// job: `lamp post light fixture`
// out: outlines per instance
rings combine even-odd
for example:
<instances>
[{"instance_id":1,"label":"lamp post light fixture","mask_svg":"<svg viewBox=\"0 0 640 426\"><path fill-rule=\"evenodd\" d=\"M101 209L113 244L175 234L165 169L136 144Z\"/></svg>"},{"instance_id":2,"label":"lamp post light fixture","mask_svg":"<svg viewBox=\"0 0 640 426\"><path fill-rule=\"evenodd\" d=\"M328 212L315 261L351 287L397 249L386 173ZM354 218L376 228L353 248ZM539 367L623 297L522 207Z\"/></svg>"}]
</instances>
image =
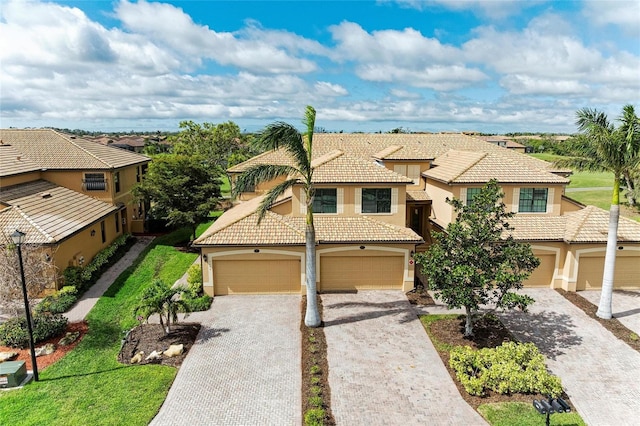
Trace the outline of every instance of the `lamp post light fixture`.
<instances>
[{"instance_id":1,"label":"lamp post light fixture","mask_svg":"<svg viewBox=\"0 0 640 426\"><path fill-rule=\"evenodd\" d=\"M11 235L11 239L12 239L17 248L19 261L20 272L25 308L26 319L28 330L30 349L32 367L34 380L39 381L35 352L33 333L32 322L28 298L23 263L21 247L24 242L26 234L16 229Z\"/></svg>"}]
</instances>

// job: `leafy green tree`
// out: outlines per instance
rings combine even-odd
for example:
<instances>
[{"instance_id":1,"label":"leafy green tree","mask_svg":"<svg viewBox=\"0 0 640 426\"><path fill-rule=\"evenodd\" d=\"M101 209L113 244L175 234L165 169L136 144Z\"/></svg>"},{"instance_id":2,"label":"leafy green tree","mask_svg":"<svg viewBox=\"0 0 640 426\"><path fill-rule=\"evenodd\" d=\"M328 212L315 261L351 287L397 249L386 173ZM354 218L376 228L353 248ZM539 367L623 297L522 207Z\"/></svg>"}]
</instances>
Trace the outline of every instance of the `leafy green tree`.
<instances>
[{"instance_id":1,"label":"leafy green tree","mask_svg":"<svg viewBox=\"0 0 640 426\"><path fill-rule=\"evenodd\" d=\"M151 316L155 314L159 315L160 324L166 334L171 333L171 322L176 323L178 320L178 312L189 312L189 305L178 297L188 289L182 287L172 287L161 280L156 279L144 290L139 304L134 311L135 315L141 315L146 321Z\"/></svg>"},{"instance_id":2,"label":"leafy green tree","mask_svg":"<svg viewBox=\"0 0 640 426\"><path fill-rule=\"evenodd\" d=\"M496 181L492 179L473 200L469 206L456 199L446 201L453 206L458 216L456 221L449 224L445 232L435 235L435 241L428 251L416 255L416 263L422 267L423 274L427 276L430 289L434 290L437 298L442 299L449 308L465 308L466 314L465 336L473 336L473 318L482 305L495 305L496 308L507 309L519 308L524 310L534 299L511 291L522 288L522 284L539 264L540 260L533 255L530 245L515 241L509 232L513 229L507 222L515 214L507 211L501 200L504 195L501 191Z\"/></svg>"},{"instance_id":3,"label":"leafy green tree","mask_svg":"<svg viewBox=\"0 0 640 426\"><path fill-rule=\"evenodd\" d=\"M229 166L228 162L231 155L239 151L245 146L244 139L239 127L235 123L231 121L219 124L205 122L201 124L190 121L182 121L179 126L183 130L174 138L174 153L185 155L198 155L205 159L207 162L224 170Z\"/></svg>"},{"instance_id":4,"label":"leafy green tree","mask_svg":"<svg viewBox=\"0 0 640 426\"><path fill-rule=\"evenodd\" d=\"M637 175L640 162L640 121L636 114L632 105L624 105L622 114L619 119L620 125L616 128L609 120L606 114L595 109L584 108L576 112L578 130L582 132L569 158L557 162L558 166L574 168L585 171L605 171L612 172L614 176L612 199L610 210L609 226L601 295L597 316L604 319L609 319L613 316L611 307L615 266L620 203L620 192L621 180L625 179L631 184L634 175Z\"/></svg>"},{"instance_id":5,"label":"leafy green tree","mask_svg":"<svg viewBox=\"0 0 640 426\"><path fill-rule=\"evenodd\" d=\"M234 188L234 194L237 195L250 189L263 182L268 182L280 177L287 179L270 189L266 194L258 209L259 217L258 225L275 200L288 189L300 184L306 196L306 204L307 208L305 237L306 241L306 275L307 305L305 317L305 324L309 327L318 327L321 322L316 299L316 245L313 209L314 187L312 182L313 170L311 165L314 127L316 112L312 106L306 106L304 124L306 132L302 134L292 125L282 122L278 122L268 125L258 136L257 145L263 149L277 149L281 147L288 152L295 162L293 166L260 164L249 168L239 176Z\"/></svg>"},{"instance_id":6,"label":"leafy green tree","mask_svg":"<svg viewBox=\"0 0 640 426\"><path fill-rule=\"evenodd\" d=\"M219 169L210 167L198 156L191 156L167 154L163 154L155 157L151 163L144 180L133 188L133 194L136 198L151 201L154 213L160 218L166 219L169 225L186 225L191 228L193 240L195 236L197 225L206 220L210 212L216 208L221 196L220 192Z\"/></svg>"}]
</instances>

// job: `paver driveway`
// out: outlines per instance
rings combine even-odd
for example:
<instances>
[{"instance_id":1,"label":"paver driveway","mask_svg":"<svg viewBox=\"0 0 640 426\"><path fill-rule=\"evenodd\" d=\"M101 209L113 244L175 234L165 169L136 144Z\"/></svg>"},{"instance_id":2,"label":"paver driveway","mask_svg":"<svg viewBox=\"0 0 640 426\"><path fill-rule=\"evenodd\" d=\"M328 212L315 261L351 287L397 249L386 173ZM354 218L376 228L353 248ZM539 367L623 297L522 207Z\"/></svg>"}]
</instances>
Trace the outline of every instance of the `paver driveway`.
<instances>
[{"instance_id":1,"label":"paver driveway","mask_svg":"<svg viewBox=\"0 0 640 426\"><path fill-rule=\"evenodd\" d=\"M331 406L337 425L482 425L487 423L461 397L451 378L403 292L397 291L370 291L353 294L322 294L324 329L328 347L329 381L331 389Z\"/></svg>"},{"instance_id":2,"label":"paver driveway","mask_svg":"<svg viewBox=\"0 0 640 426\"><path fill-rule=\"evenodd\" d=\"M180 369L164 404L151 424L159 426L180 424L191 425L301 425L301 382L300 295L276 295L248 296L216 296L210 310L203 315L199 313L197 319L203 321L197 343L193 346Z\"/></svg>"},{"instance_id":3,"label":"paver driveway","mask_svg":"<svg viewBox=\"0 0 640 426\"><path fill-rule=\"evenodd\" d=\"M507 327L522 341L535 343L547 358L547 364L552 373L559 376L567 393L586 423L590 425L640 425L640 354L618 339L601 325L555 291L550 289L526 289L522 291L534 298L535 302L529 308L530 313L512 312L499 314Z\"/></svg>"}]
</instances>

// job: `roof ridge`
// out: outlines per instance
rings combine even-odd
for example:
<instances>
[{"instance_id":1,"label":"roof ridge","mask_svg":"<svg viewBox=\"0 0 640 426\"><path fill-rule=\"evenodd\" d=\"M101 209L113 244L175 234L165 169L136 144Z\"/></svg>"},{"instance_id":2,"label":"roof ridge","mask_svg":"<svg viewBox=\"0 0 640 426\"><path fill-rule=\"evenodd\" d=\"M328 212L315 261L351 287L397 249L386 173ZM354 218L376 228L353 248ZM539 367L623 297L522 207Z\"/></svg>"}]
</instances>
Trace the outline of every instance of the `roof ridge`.
<instances>
[{"instance_id":1,"label":"roof ridge","mask_svg":"<svg viewBox=\"0 0 640 426\"><path fill-rule=\"evenodd\" d=\"M385 173L389 173L393 175L401 177L405 179L407 183L413 181L404 175L387 168L383 166L378 166L374 161L368 160L358 156L354 155L349 155L351 154L345 152L344 157L356 162L360 162L362 165L378 167Z\"/></svg>"},{"instance_id":2,"label":"roof ridge","mask_svg":"<svg viewBox=\"0 0 640 426\"><path fill-rule=\"evenodd\" d=\"M383 159L387 156L392 154L404 148L404 146L392 144L381 150L377 152L372 154L371 157L378 159Z\"/></svg>"},{"instance_id":3,"label":"roof ridge","mask_svg":"<svg viewBox=\"0 0 640 426\"><path fill-rule=\"evenodd\" d=\"M329 152L325 154L318 157L311 162L311 168L314 169L320 167L325 164L332 161L341 156L344 155L344 151L339 149L334 150Z\"/></svg>"},{"instance_id":4,"label":"roof ridge","mask_svg":"<svg viewBox=\"0 0 640 426\"><path fill-rule=\"evenodd\" d=\"M279 148L266 151L252 157L227 169L227 171L230 171L235 168L241 165L250 161L253 161L257 159L282 150L283 148L279 147ZM262 163L257 163L260 164Z\"/></svg>"},{"instance_id":5,"label":"roof ridge","mask_svg":"<svg viewBox=\"0 0 640 426\"><path fill-rule=\"evenodd\" d=\"M585 206L587 207L572 213L576 213L572 216L581 217L577 222L576 220L576 225L577 225L573 234L569 236L565 236L567 241L574 241L581 231L583 226L589 217L591 212L593 211L594 206L590 205ZM565 225L565 233L566 231L566 227L569 221Z\"/></svg>"},{"instance_id":6,"label":"roof ridge","mask_svg":"<svg viewBox=\"0 0 640 426\"><path fill-rule=\"evenodd\" d=\"M94 158L98 161L106 165L110 168L115 168L115 166L109 163L75 142L74 138L71 137L65 134L52 130L55 133L59 135L73 145L87 154ZM85 139L80 138L83 140ZM91 141L86 141L89 142Z\"/></svg>"},{"instance_id":7,"label":"roof ridge","mask_svg":"<svg viewBox=\"0 0 640 426\"><path fill-rule=\"evenodd\" d=\"M269 210L267 210L267 214L271 216L274 219L288 227L297 233L304 237L306 237L305 232L292 224L288 219L285 219L285 216L276 213Z\"/></svg>"},{"instance_id":8,"label":"roof ridge","mask_svg":"<svg viewBox=\"0 0 640 426\"><path fill-rule=\"evenodd\" d=\"M450 178L450 182L454 182L457 179L463 174L465 173L480 162L482 160L487 157L488 153L486 152L471 151L455 150L451 150L447 152L451 152L452 151L457 152L461 152L476 153L480 154L479 158L470 164L451 179Z\"/></svg>"},{"instance_id":9,"label":"roof ridge","mask_svg":"<svg viewBox=\"0 0 640 426\"><path fill-rule=\"evenodd\" d=\"M9 207L15 209L18 214L23 217L26 221L43 235L47 238L48 242L53 242L57 241L50 235L45 231L26 214L18 205L14 206L13 205Z\"/></svg>"}]
</instances>

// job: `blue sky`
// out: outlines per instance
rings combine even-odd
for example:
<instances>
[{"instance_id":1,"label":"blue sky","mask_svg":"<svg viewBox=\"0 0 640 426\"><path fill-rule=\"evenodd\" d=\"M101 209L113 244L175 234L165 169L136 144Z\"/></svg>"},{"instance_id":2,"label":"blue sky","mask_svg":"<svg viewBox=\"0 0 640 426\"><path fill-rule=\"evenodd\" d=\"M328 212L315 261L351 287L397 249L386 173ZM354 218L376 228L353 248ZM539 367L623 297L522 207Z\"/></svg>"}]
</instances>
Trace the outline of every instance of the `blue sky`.
<instances>
[{"instance_id":1,"label":"blue sky","mask_svg":"<svg viewBox=\"0 0 640 426\"><path fill-rule=\"evenodd\" d=\"M3 0L0 10L0 127L55 127L110 131L176 130L181 120L218 123L230 120L252 132L277 119L300 124L305 105L312 104L318 112L316 125L330 131L386 132L399 126L410 131L575 132L575 110L586 106L601 109L615 119L627 102L640 108L640 1L517 1L427 0L369 1L45 1Z\"/></svg>"}]
</instances>

